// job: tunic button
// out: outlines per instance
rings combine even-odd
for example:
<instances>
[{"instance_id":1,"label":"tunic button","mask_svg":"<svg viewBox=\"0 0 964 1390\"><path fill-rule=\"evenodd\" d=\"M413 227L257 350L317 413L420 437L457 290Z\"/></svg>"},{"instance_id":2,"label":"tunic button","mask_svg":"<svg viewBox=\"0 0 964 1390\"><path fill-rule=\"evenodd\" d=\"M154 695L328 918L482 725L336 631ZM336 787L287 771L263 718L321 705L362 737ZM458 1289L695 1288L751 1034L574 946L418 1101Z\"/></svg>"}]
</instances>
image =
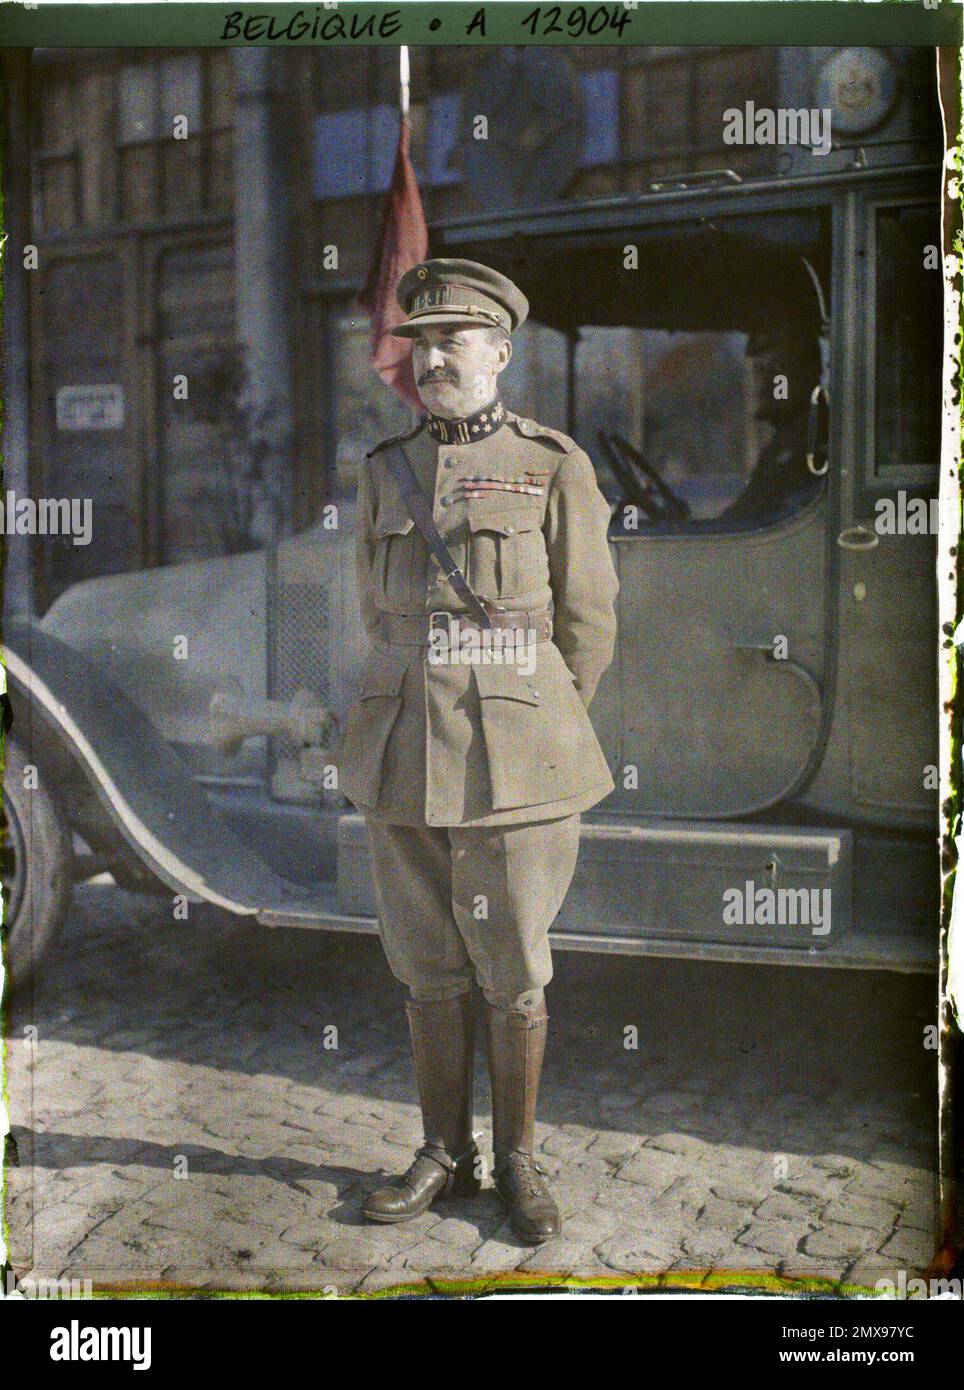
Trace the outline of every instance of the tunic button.
<instances>
[{"instance_id":1,"label":"tunic button","mask_svg":"<svg viewBox=\"0 0 964 1390\"><path fill-rule=\"evenodd\" d=\"M454 467L456 461L453 457L449 456L444 459L444 465L446 468L450 468Z\"/></svg>"},{"instance_id":2,"label":"tunic button","mask_svg":"<svg viewBox=\"0 0 964 1390\"><path fill-rule=\"evenodd\" d=\"M514 534L514 527L510 525L505 528L506 534Z\"/></svg>"}]
</instances>

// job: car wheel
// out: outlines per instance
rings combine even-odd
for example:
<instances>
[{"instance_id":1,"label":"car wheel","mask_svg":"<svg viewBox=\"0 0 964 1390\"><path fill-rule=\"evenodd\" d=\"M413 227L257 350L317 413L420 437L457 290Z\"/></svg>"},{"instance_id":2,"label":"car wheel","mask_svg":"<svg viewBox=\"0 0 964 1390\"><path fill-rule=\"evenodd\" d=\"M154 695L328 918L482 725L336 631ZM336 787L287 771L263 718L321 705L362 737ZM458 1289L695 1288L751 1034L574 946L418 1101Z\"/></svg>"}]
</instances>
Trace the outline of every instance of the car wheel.
<instances>
[{"instance_id":1,"label":"car wheel","mask_svg":"<svg viewBox=\"0 0 964 1390\"><path fill-rule=\"evenodd\" d=\"M0 878L2 885L5 958L9 989L20 992L36 976L43 959L67 912L73 889L72 839L66 815L56 793L48 787L36 769L27 777L31 764L21 743L8 735L4 741L3 800L0 815Z\"/></svg>"}]
</instances>

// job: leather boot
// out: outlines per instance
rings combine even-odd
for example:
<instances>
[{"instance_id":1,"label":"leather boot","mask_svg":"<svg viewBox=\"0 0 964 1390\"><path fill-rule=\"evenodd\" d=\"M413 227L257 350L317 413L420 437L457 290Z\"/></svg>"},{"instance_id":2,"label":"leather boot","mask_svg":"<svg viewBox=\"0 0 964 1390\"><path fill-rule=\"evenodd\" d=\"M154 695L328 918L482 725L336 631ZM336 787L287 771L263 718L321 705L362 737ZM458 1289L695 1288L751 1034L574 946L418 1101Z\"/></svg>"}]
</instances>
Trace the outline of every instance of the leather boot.
<instances>
[{"instance_id":1,"label":"leather boot","mask_svg":"<svg viewBox=\"0 0 964 1390\"><path fill-rule=\"evenodd\" d=\"M474 1017L471 992L452 999L436 1001L410 1001L406 1002L424 1129L424 1143L406 1172L369 1195L362 1210L366 1219L386 1223L403 1222L424 1213L439 1196L472 1196L481 1187L476 1168L478 1155L472 1134L472 1098L474 1035Z\"/></svg>"},{"instance_id":2,"label":"leather boot","mask_svg":"<svg viewBox=\"0 0 964 1390\"><path fill-rule=\"evenodd\" d=\"M548 1017L544 1001L533 1013L499 1010L485 1002L487 1049L492 1091L495 1164L493 1174L496 1189L508 1207L512 1228L519 1239L528 1244L539 1244L559 1234L561 1227L560 1214L545 1180L545 1171L533 1157L536 1102L546 1040Z\"/></svg>"}]
</instances>

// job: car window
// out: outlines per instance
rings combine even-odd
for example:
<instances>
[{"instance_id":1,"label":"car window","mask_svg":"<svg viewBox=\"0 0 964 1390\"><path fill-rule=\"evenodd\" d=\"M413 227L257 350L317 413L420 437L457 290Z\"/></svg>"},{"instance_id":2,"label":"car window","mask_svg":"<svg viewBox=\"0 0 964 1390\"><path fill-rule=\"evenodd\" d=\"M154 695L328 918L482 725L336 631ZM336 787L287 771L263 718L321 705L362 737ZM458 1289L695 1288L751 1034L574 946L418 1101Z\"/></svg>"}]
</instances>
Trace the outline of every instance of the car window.
<instances>
[{"instance_id":1,"label":"car window","mask_svg":"<svg viewBox=\"0 0 964 1390\"><path fill-rule=\"evenodd\" d=\"M890 206L874 209L874 358L873 463L879 478L903 469L937 469L940 453L943 320L939 214L936 205Z\"/></svg>"},{"instance_id":2,"label":"car window","mask_svg":"<svg viewBox=\"0 0 964 1390\"><path fill-rule=\"evenodd\" d=\"M532 317L514 339L515 353L504 378L506 403L574 436L594 461L601 488L618 514L635 504L639 522L764 524L801 506L825 485L806 465L812 394L821 383L821 341L827 310L822 287L829 278L829 228L824 209L716 222L700 218L671 230L641 229L589 245L560 242L522 260ZM631 269L625 264L630 247L638 254Z\"/></svg>"}]
</instances>

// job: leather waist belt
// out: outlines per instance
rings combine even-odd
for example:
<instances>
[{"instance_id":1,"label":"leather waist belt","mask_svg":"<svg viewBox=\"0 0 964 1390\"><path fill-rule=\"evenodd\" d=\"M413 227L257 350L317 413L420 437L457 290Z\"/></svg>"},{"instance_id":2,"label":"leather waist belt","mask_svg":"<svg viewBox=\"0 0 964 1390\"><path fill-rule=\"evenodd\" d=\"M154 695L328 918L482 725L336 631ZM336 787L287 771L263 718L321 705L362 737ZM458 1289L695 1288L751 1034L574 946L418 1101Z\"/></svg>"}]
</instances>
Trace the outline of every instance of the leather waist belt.
<instances>
[{"instance_id":1,"label":"leather waist belt","mask_svg":"<svg viewBox=\"0 0 964 1390\"><path fill-rule=\"evenodd\" d=\"M379 636L388 644L427 646L442 639L435 635L441 633L451 641L453 637L452 625L456 623L460 632L470 629L480 633L480 640L487 644L493 641L492 636L485 636L480 624L474 620L468 612L453 612L445 610L437 610L429 614L402 615L381 611L379 615ZM553 626L552 609L534 610L508 610L490 614L492 632L518 630L524 633L532 630L536 643L551 640Z\"/></svg>"}]
</instances>

